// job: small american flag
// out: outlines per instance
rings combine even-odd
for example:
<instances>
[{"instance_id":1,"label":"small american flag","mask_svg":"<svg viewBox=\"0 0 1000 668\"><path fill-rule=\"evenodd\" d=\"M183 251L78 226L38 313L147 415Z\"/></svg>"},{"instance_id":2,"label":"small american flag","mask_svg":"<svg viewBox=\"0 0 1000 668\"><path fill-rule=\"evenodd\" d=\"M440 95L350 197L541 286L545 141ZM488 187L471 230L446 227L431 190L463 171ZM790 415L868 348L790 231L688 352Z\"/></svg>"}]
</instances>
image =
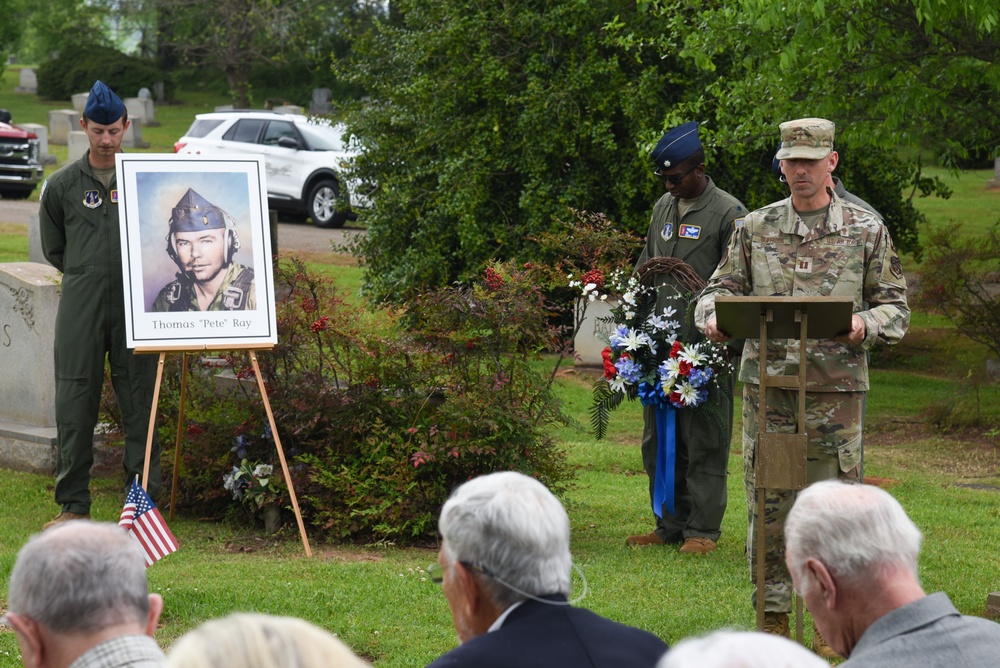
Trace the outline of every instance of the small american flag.
<instances>
[{"instance_id":1,"label":"small american flag","mask_svg":"<svg viewBox=\"0 0 1000 668\"><path fill-rule=\"evenodd\" d=\"M120 517L119 526L125 529L143 548L147 567L178 549L179 544L167 526L161 514L145 491L136 480L132 484Z\"/></svg>"}]
</instances>

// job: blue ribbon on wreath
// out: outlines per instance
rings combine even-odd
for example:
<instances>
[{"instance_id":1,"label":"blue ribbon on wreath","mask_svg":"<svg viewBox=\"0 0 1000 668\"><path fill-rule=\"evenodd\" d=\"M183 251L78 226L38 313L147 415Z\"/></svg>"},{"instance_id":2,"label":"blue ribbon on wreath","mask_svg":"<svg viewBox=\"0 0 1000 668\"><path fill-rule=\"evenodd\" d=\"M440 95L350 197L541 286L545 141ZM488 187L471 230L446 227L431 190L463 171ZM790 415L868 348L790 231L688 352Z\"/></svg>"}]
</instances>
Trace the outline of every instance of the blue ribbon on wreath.
<instances>
[{"instance_id":1,"label":"blue ribbon on wreath","mask_svg":"<svg viewBox=\"0 0 1000 668\"><path fill-rule=\"evenodd\" d=\"M657 450L653 492L653 511L657 517L662 517L662 509L665 504L668 513L674 514L674 499L676 456L676 420L675 409L663 391L661 383L659 380L652 386L645 382L639 384L638 395L643 406L653 406L655 410L657 441Z\"/></svg>"}]
</instances>

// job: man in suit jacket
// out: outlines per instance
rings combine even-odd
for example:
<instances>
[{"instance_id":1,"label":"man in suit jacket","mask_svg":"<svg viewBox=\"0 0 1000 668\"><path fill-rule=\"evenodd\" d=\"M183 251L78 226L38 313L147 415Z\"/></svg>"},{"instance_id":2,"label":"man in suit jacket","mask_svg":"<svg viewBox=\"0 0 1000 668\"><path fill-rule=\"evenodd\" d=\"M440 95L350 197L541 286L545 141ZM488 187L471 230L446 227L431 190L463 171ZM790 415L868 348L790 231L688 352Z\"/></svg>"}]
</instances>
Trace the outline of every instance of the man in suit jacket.
<instances>
[{"instance_id":1,"label":"man in suit jacket","mask_svg":"<svg viewBox=\"0 0 1000 668\"><path fill-rule=\"evenodd\" d=\"M1000 642L1000 624L972 616L961 616L944 592L926 595L917 578L917 561L922 535L893 496L877 487L833 481L816 482L799 493L785 524L786 562L796 590L802 595L817 627L832 649L848 659L841 668L900 668L919 665L958 668L997 665Z\"/></svg>"},{"instance_id":2,"label":"man in suit jacket","mask_svg":"<svg viewBox=\"0 0 1000 668\"><path fill-rule=\"evenodd\" d=\"M652 668L668 646L653 634L609 620L582 608L572 607L569 597L572 560L569 549L570 525L566 512L554 495L537 480L516 472L499 472L474 479L457 488L442 509L438 527L443 539L437 564L430 568L431 578L442 583L461 645L430 664L430 668L463 667L489 668L566 666L604 668Z\"/></svg>"}]
</instances>

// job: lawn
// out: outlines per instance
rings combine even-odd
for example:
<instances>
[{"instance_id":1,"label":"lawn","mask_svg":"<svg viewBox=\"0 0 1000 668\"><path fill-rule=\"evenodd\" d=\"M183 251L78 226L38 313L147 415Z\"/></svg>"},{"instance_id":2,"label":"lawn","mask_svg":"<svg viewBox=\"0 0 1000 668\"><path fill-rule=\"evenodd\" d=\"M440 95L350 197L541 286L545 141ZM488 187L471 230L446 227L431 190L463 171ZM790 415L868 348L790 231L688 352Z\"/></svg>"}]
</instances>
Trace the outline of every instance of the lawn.
<instances>
[{"instance_id":1,"label":"lawn","mask_svg":"<svg viewBox=\"0 0 1000 668\"><path fill-rule=\"evenodd\" d=\"M964 374L983 356L980 348L957 340L942 319L916 313L910 333L899 347L877 356L867 408L866 474L881 479L926 534L920 574L928 591L945 590L963 613L981 615L988 592L1000 590L1000 462L997 431L999 403L996 387L979 388L978 402ZM166 606L156 638L165 647L200 621L242 609L303 617L337 633L357 652L379 666L422 666L457 643L444 597L421 570L435 559L434 550L386 544L359 546L312 541L313 558L306 558L293 525L272 539L223 523L179 515L170 525L182 544L180 550L148 570L151 589L164 595ZM729 471L729 506L718 551L706 557L686 557L669 548L627 548L625 536L653 527L639 451L642 419L638 405L628 404L613 414L607 439L598 442L586 429L593 371L569 367L560 373L555 391L578 426L560 428L555 434L577 468L577 481L564 500L571 518L575 593L582 591L584 577L589 593L581 604L614 619L650 630L670 642L721 627L748 629L754 625L745 557L746 519L737 423ZM8 574L20 545L55 513L51 477L4 470L0 480L0 611L4 610ZM998 195L982 190L987 172L954 174L941 170L939 174L956 190L951 201L920 200L917 205L937 224L969 223L966 232L984 229L998 219ZM195 114L191 107L156 108L161 130L142 129L153 150L168 151ZM0 105L10 108L16 120L44 122L45 109L64 107L10 94L17 75L8 67L0 93ZM956 403L968 411L977 405L983 426L945 433L928 427L926 417ZM94 514L99 520L116 521L124 498L114 477L96 479ZM23 226L0 227L0 261L27 261L27 236ZM0 629L0 668L20 665L16 640L9 629ZM360 276L354 263L341 257L327 267L355 289ZM206 109L224 101L201 100Z\"/></svg>"}]
</instances>

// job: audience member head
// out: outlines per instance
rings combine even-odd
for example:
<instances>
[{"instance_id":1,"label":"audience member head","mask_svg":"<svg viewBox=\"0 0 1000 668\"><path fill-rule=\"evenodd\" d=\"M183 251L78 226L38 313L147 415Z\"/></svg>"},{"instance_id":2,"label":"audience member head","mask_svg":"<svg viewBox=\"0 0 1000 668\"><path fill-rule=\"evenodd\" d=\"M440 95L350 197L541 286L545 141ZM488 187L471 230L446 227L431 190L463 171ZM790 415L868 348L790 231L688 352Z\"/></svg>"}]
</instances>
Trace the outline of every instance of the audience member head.
<instances>
[{"instance_id":1,"label":"audience member head","mask_svg":"<svg viewBox=\"0 0 1000 668\"><path fill-rule=\"evenodd\" d=\"M20 551L10 576L7 620L17 633L25 665L66 665L95 645L118 636L140 634L153 635L162 607L162 598L157 594L149 594L143 552L134 539L115 524L74 521L59 524L30 538Z\"/></svg>"},{"instance_id":2,"label":"audience member head","mask_svg":"<svg viewBox=\"0 0 1000 668\"><path fill-rule=\"evenodd\" d=\"M828 668L829 664L804 647L784 637L762 633L719 630L702 637L684 639L667 652L658 663L656 668Z\"/></svg>"},{"instance_id":3,"label":"audience member head","mask_svg":"<svg viewBox=\"0 0 1000 668\"><path fill-rule=\"evenodd\" d=\"M464 641L485 631L500 613L512 604L525 598L559 594L569 596L572 562L569 549L570 527L568 516L558 499L537 480L517 472L499 472L473 479L457 488L441 509L439 528L443 541L438 561L444 570L444 587L459 636Z\"/></svg>"},{"instance_id":4,"label":"audience member head","mask_svg":"<svg viewBox=\"0 0 1000 668\"><path fill-rule=\"evenodd\" d=\"M785 524L786 561L795 589L802 595L819 631L838 654L847 657L868 626L882 616L925 595L919 584L917 565L922 535L898 502L887 492L875 486L826 481L815 483L799 493Z\"/></svg>"},{"instance_id":5,"label":"audience member head","mask_svg":"<svg viewBox=\"0 0 1000 668\"><path fill-rule=\"evenodd\" d=\"M342 642L332 634L302 619L254 613L236 613L223 618L206 621L180 638L169 649L167 667L188 668L359 668L369 665L360 659Z\"/></svg>"}]
</instances>

